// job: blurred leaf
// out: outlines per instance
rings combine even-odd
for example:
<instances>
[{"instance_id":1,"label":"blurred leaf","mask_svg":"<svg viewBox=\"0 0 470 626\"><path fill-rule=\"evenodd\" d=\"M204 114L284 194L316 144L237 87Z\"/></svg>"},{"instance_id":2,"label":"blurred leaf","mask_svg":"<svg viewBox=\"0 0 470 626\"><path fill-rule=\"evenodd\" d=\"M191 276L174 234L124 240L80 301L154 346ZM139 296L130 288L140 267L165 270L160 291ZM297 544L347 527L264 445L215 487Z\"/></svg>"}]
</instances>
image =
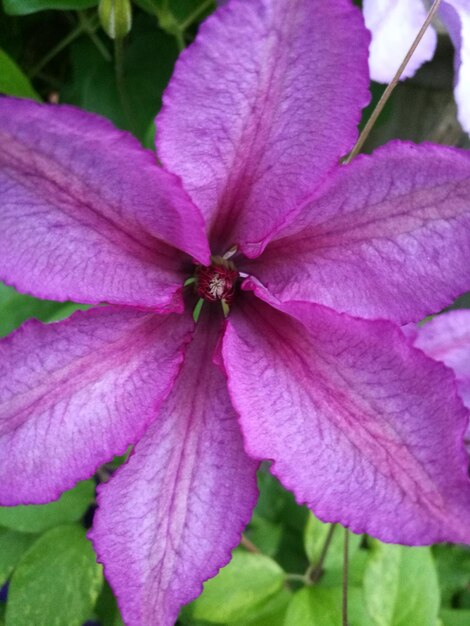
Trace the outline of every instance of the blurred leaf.
<instances>
[{"instance_id":1,"label":"blurred leaf","mask_svg":"<svg viewBox=\"0 0 470 626\"><path fill-rule=\"evenodd\" d=\"M274 557L279 547L283 529L280 523L275 523L265 519L255 514L250 522L249 526L246 531L246 535L259 549L262 553L268 556Z\"/></svg>"},{"instance_id":2,"label":"blurred leaf","mask_svg":"<svg viewBox=\"0 0 470 626\"><path fill-rule=\"evenodd\" d=\"M176 26L180 25L190 25L192 16L199 21L204 18L216 8L216 0L168 0L136 0L135 4L152 15L157 15L160 20L161 27L171 33Z\"/></svg>"},{"instance_id":3,"label":"blurred leaf","mask_svg":"<svg viewBox=\"0 0 470 626\"><path fill-rule=\"evenodd\" d=\"M204 17L206 14L214 9L216 5L216 0L170 0L169 7L176 20L181 24L188 20L196 11L200 18ZM164 4L164 0L153 0L161 5Z\"/></svg>"},{"instance_id":4,"label":"blurred leaf","mask_svg":"<svg viewBox=\"0 0 470 626\"><path fill-rule=\"evenodd\" d=\"M98 0L3 0L3 6L6 13L12 15L24 15L50 9L69 10L81 10L96 6Z\"/></svg>"},{"instance_id":5,"label":"blurred leaf","mask_svg":"<svg viewBox=\"0 0 470 626\"><path fill-rule=\"evenodd\" d=\"M101 592L96 603L95 612L101 626L123 626L122 620L116 600L112 591L108 583L105 581Z\"/></svg>"},{"instance_id":6,"label":"blurred leaf","mask_svg":"<svg viewBox=\"0 0 470 626\"><path fill-rule=\"evenodd\" d=\"M283 587L279 592L253 609L247 618L234 622L230 622L230 626L284 626L284 621L287 608L292 597L292 593Z\"/></svg>"},{"instance_id":7,"label":"blurred leaf","mask_svg":"<svg viewBox=\"0 0 470 626\"><path fill-rule=\"evenodd\" d=\"M290 494L284 490L280 484L270 473L266 463L262 465L257 475L258 486L260 493L258 501L255 509L255 513L260 516L271 521L275 522L280 520L283 511L290 499Z\"/></svg>"},{"instance_id":8,"label":"blurred leaf","mask_svg":"<svg viewBox=\"0 0 470 626\"><path fill-rule=\"evenodd\" d=\"M101 566L96 563L94 551L86 538L84 529L77 525L55 527L43 535L21 559L13 575L10 585L6 617L6 626L80 626L91 614L103 581Z\"/></svg>"},{"instance_id":9,"label":"blurred leaf","mask_svg":"<svg viewBox=\"0 0 470 626\"><path fill-rule=\"evenodd\" d=\"M311 564L315 565L319 560L324 545L331 528L331 524L326 524L322 522L310 512L304 532L305 548L308 557ZM338 569L342 571L344 554L344 529L341 525L334 529L331 542L328 549L326 558L323 566L325 570L332 569ZM362 536L349 532L349 558L352 560L362 541Z\"/></svg>"},{"instance_id":10,"label":"blurred leaf","mask_svg":"<svg viewBox=\"0 0 470 626\"><path fill-rule=\"evenodd\" d=\"M315 586L305 588L296 593L288 608L286 619L283 626L339 626L342 622L342 589L341 585L334 588L326 589ZM363 593L362 588L349 585L348 594L348 626L374 626L374 623L367 614L363 599ZM408 626L426 626L417 623Z\"/></svg>"},{"instance_id":11,"label":"blurred leaf","mask_svg":"<svg viewBox=\"0 0 470 626\"><path fill-rule=\"evenodd\" d=\"M461 610L443 609L440 613L441 621L442 619L443 626L469 626L470 622L470 610Z\"/></svg>"},{"instance_id":12,"label":"blurred leaf","mask_svg":"<svg viewBox=\"0 0 470 626\"><path fill-rule=\"evenodd\" d=\"M338 626L341 622L341 596L336 589L325 589L314 587L306 587L295 593L288 607L284 624L287 626Z\"/></svg>"},{"instance_id":13,"label":"blurred leaf","mask_svg":"<svg viewBox=\"0 0 470 626\"><path fill-rule=\"evenodd\" d=\"M285 571L296 572L303 572L308 568L308 563L303 546L302 535L309 512L307 508L298 506L293 495L282 487L279 482L269 473L268 464L263 464L258 473L258 483L260 494L254 514L275 523L281 524L282 534L276 557Z\"/></svg>"},{"instance_id":14,"label":"blurred leaf","mask_svg":"<svg viewBox=\"0 0 470 626\"><path fill-rule=\"evenodd\" d=\"M458 594L458 607L466 609L470 609L470 586L468 586Z\"/></svg>"},{"instance_id":15,"label":"blurred leaf","mask_svg":"<svg viewBox=\"0 0 470 626\"><path fill-rule=\"evenodd\" d=\"M119 127L130 130L142 141L148 139L149 129L161 105L162 94L170 78L178 53L174 39L158 28L156 23L147 19L145 15L141 15L136 18L130 35L126 38L124 50L124 80L130 112L132 119L127 119L122 107L117 89L113 64L104 60L91 41L82 38L71 45L72 80L61 93L63 101L108 117Z\"/></svg>"},{"instance_id":16,"label":"blurred leaf","mask_svg":"<svg viewBox=\"0 0 470 626\"><path fill-rule=\"evenodd\" d=\"M451 602L454 595L470 584L470 550L465 547L461 547L453 545L437 545L433 547L433 551L436 561L441 591L443 606L451 606Z\"/></svg>"},{"instance_id":17,"label":"blurred leaf","mask_svg":"<svg viewBox=\"0 0 470 626\"><path fill-rule=\"evenodd\" d=\"M364 579L365 602L369 613L376 626L407 626L411 624L433 626L437 623L440 599L437 574L430 548L413 548L387 544L374 540Z\"/></svg>"},{"instance_id":18,"label":"blurred leaf","mask_svg":"<svg viewBox=\"0 0 470 626\"><path fill-rule=\"evenodd\" d=\"M252 609L280 590L284 581L284 572L275 561L263 555L253 554L238 550L233 553L232 561L220 571L218 575L205 583L203 594L192 604L192 614L194 618L214 622L220 622L239 621L251 614Z\"/></svg>"},{"instance_id":19,"label":"blurred leaf","mask_svg":"<svg viewBox=\"0 0 470 626\"><path fill-rule=\"evenodd\" d=\"M0 529L0 587L5 583L24 552L35 542L37 536L25 534L11 530L4 529Z\"/></svg>"},{"instance_id":20,"label":"blurred leaf","mask_svg":"<svg viewBox=\"0 0 470 626\"><path fill-rule=\"evenodd\" d=\"M374 622L370 617L367 612L364 600L364 595L362 586L352 586L350 576L349 580L348 599L348 626L374 626ZM342 590L339 586L337 589L338 595L342 600ZM417 624L413 624L413 626L420 626Z\"/></svg>"},{"instance_id":21,"label":"blurred leaf","mask_svg":"<svg viewBox=\"0 0 470 626\"><path fill-rule=\"evenodd\" d=\"M451 309L461 309L470 308L470 292L467 293L457 298L450 308Z\"/></svg>"},{"instance_id":22,"label":"blurred leaf","mask_svg":"<svg viewBox=\"0 0 470 626\"><path fill-rule=\"evenodd\" d=\"M349 560L349 575L348 577L350 586L362 586L364 576L369 556L368 550L362 549L358 549L351 554ZM337 587L341 586L343 577L343 565L339 567L328 567L321 576L317 584L323 587Z\"/></svg>"},{"instance_id":23,"label":"blurred leaf","mask_svg":"<svg viewBox=\"0 0 470 626\"><path fill-rule=\"evenodd\" d=\"M5 285L0 282L0 337L7 335L29 318L35 318L45 321L49 321L52 316L56 315L62 310L70 309L70 303L56 302L45 300L41 300L25 295L19 293L14 289ZM71 305L77 309L79 305Z\"/></svg>"},{"instance_id":24,"label":"blurred leaf","mask_svg":"<svg viewBox=\"0 0 470 626\"><path fill-rule=\"evenodd\" d=\"M18 66L4 51L0 49L0 93L12 96L40 100L39 96L33 88L29 80Z\"/></svg>"},{"instance_id":25,"label":"blurred leaf","mask_svg":"<svg viewBox=\"0 0 470 626\"><path fill-rule=\"evenodd\" d=\"M31 505L11 507L0 507L0 525L9 528L22 532L35 533L69 522L77 521L84 515L94 497L95 485L91 479L77 484L75 488L66 492L57 500L48 504L40 505Z\"/></svg>"}]
</instances>

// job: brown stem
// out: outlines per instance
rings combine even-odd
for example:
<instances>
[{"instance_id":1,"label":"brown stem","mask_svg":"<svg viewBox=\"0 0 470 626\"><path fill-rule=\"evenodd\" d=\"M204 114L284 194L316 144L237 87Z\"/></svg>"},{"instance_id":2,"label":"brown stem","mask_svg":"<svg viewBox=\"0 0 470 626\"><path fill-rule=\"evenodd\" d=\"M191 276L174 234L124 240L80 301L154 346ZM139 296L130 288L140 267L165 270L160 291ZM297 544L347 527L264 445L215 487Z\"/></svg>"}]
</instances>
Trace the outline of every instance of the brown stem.
<instances>
[{"instance_id":1,"label":"brown stem","mask_svg":"<svg viewBox=\"0 0 470 626\"><path fill-rule=\"evenodd\" d=\"M257 554L261 554L261 550L254 544L243 534L242 535L240 545L245 548L249 552Z\"/></svg>"},{"instance_id":2,"label":"brown stem","mask_svg":"<svg viewBox=\"0 0 470 626\"><path fill-rule=\"evenodd\" d=\"M315 584L319 579L323 572L323 567L333 536L337 524L332 524L330 527L324 543L322 549L320 556L317 562L310 572L308 577L311 584Z\"/></svg>"},{"instance_id":3,"label":"brown stem","mask_svg":"<svg viewBox=\"0 0 470 626\"><path fill-rule=\"evenodd\" d=\"M441 0L434 0L426 19L392 80L388 85L363 129L355 145L350 153L342 163L346 164L350 163L360 151L373 127L394 89L398 83L405 68L420 42L430 24L440 5Z\"/></svg>"}]
</instances>

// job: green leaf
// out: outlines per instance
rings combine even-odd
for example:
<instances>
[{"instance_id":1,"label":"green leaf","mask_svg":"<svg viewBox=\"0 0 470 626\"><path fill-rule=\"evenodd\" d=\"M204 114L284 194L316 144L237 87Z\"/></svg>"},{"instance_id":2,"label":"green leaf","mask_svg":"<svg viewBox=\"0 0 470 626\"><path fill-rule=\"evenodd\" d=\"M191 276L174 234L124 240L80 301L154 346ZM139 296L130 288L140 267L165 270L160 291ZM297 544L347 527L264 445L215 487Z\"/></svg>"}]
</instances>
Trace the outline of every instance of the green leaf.
<instances>
[{"instance_id":1,"label":"green leaf","mask_svg":"<svg viewBox=\"0 0 470 626\"><path fill-rule=\"evenodd\" d=\"M284 626L284 622L287 609L292 596L292 592L284 588L272 597L253 608L250 614L247 618L234 622L230 622L230 626Z\"/></svg>"},{"instance_id":2,"label":"green leaf","mask_svg":"<svg viewBox=\"0 0 470 626\"><path fill-rule=\"evenodd\" d=\"M7 53L0 49L0 93L12 96L40 100L40 98L32 86L29 80L15 62L9 57Z\"/></svg>"},{"instance_id":3,"label":"green leaf","mask_svg":"<svg viewBox=\"0 0 470 626\"><path fill-rule=\"evenodd\" d=\"M116 84L113 64L104 60L91 41L82 38L70 46L73 80L61 91L62 101L108 117L119 127L131 130L141 141L148 140L149 128L160 107L163 90L169 81L178 52L174 39L162 31L145 14L136 16L131 32L125 41L124 52L124 86L132 119L127 119L122 106Z\"/></svg>"},{"instance_id":4,"label":"green leaf","mask_svg":"<svg viewBox=\"0 0 470 626\"><path fill-rule=\"evenodd\" d=\"M304 536L305 546L305 550L311 564L314 565L318 563L324 545L332 525L323 523L310 512L306 525ZM333 569L342 571L344 554L344 538L345 530L341 525L334 529L331 542L324 562L323 569L328 571ZM362 536L349 532L349 560L353 559L359 547L362 540Z\"/></svg>"},{"instance_id":5,"label":"green leaf","mask_svg":"<svg viewBox=\"0 0 470 626\"><path fill-rule=\"evenodd\" d=\"M285 571L294 572L304 572L308 566L303 544L302 535L309 512L307 508L298 506L293 495L282 487L279 482L269 473L267 464L263 464L258 473L258 483L260 495L255 511L255 515L280 525L282 530L282 534L276 554L276 558Z\"/></svg>"},{"instance_id":6,"label":"green leaf","mask_svg":"<svg viewBox=\"0 0 470 626\"><path fill-rule=\"evenodd\" d=\"M281 589L284 581L284 573L277 563L267 556L249 553L237 549L233 555L232 561L220 571L218 575L205 583L203 594L192 604L192 614L194 618L214 622L223 622L238 621L247 617L254 608Z\"/></svg>"},{"instance_id":7,"label":"green leaf","mask_svg":"<svg viewBox=\"0 0 470 626\"><path fill-rule=\"evenodd\" d=\"M374 623L368 614L367 611L364 600L364 595L362 586L351 586L351 577L349 577L348 602L348 626L374 626ZM338 602L342 601L342 589L337 588L338 598ZM418 626L416 623L412 626Z\"/></svg>"},{"instance_id":8,"label":"green leaf","mask_svg":"<svg viewBox=\"0 0 470 626\"><path fill-rule=\"evenodd\" d=\"M411 624L433 626L437 623L440 599L437 574L430 548L412 548L387 544L374 540L364 579L365 602L369 613L376 626L407 626Z\"/></svg>"},{"instance_id":9,"label":"green leaf","mask_svg":"<svg viewBox=\"0 0 470 626\"><path fill-rule=\"evenodd\" d=\"M164 0L135 0L135 4L152 15L158 16L161 28L172 34L176 29L180 30L184 27L189 27L194 23L202 20L216 8L216 0L172 0L170 4Z\"/></svg>"},{"instance_id":10,"label":"green leaf","mask_svg":"<svg viewBox=\"0 0 470 626\"><path fill-rule=\"evenodd\" d=\"M61 319L79 308L86 308L81 305L43 300L38 299L18 293L15 289L0 283L0 337L8 335L25 321L30 318L35 318L45 321L52 321L52 318Z\"/></svg>"},{"instance_id":11,"label":"green leaf","mask_svg":"<svg viewBox=\"0 0 470 626\"><path fill-rule=\"evenodd\" d=\"M105 581L101 592L96 603L95 612L99 622L100 622L101 626L123 626L123 624L117 604L116 599L108 583Z\"/></svg>"},{"instance_id":12,"label":"green leaf","mask_svg":"<svg viewBox=\"0 0 470 626\"><path fill-rule=\"evenodd\" d=\"M65 10L81 10L96 6L98 0L3 0L3 6L6 13L10 15L26 15L40 11L52 9Z\"/></svg>"},{"instance_id":13,"label":"green leaf","mask_svg":"<svg viewBox=\"0 0 470 626\"><path fill-rule=\"evenodd\" d=\"M470 583L470 551L466 548L453 545L437 545L432 548L436 561L441 591L442 603L443 606L451 606L452 601L454 596L465 589Z\"/></svg>"},{"instance_id":14,"label":"green leaf","mask_svg":"<svg viewBox=\"0 0 470 626\"><path fill-rule=\"evenodd\" d=\"M470 623L470 610L459 610L445 609L440 612L440 616L444 626L468 626Z\"/></svg>"},{"instance_id":15,"label":"green leaf","mask_svg":"<svg viewBox=\"0 0 470 626\"><path fill-rule=\"evenodd\" d=\"M275 523L265 519L258 515L254 514L246 531L246 535L262 553L268 556L274 557L279 547L283 530L281 523Z\"/></svg>"},{"instance_id":16,"label":"green leaf","mask_svg":"<svg viewBox=\"0 0 470 626\"><path fill-rule=\"evenodd\" d=\"M82 527L75 525L54 528L40 537L20 561L14 573L10 584L6 616L6 626L80 626L91 614L103 582L101 566L96 563L95 555Z\"/></svg>"},{"instance_id":17,"label":"green leaf","mask_svg":"<svg viewBox=\"0 0 470 626\"><path fill-rule=\"evenodd\" d=\"M342 586L327 589L320 587L314 586L304 588L296 593L289 606L283 626L339 626L342 622ZM374 626L372 620L368 617L363 600L363 593L362 588L349 586L348 593L348 626ZM421 626L416 623L412 626Z\"/></svg>"},{"instance_id":18,"label":"green leaf","mask_svg":"<svg viewBox=\"0 0 470 626\"><path fill-rule=\"evenodd\" d=\"M37 533L68 522L78 521L84 514L94 499L95 484L91 479L77 484L75 488L65 493L57 500L48 504L40 505L31 505L11 507L0 507L0 525L9 528L22 532L31 533Z\"/></svg>"},{"instance_id":19,"label":"green leaf","mask_svg":"<svg viewBox=\"0 0 470 626\"><path fill-rule=\"evenodd\" d=\"M285 619L284 626L338 626L341 622L341 596L336 589L326 589L314 587L306 587L295 593L288 607Z\"/></svg>"},{"instance_id":20,"label":"green leaf","mask_svg":"<svg viewBox=\"0 0 470 626\"><path fill-rule=\"evenodd\" d=\"M14 530L0 529L0 588L6 580L7 580L23 554L36 540L36 536L13 531Z\"/></svg>"}]
</instances>

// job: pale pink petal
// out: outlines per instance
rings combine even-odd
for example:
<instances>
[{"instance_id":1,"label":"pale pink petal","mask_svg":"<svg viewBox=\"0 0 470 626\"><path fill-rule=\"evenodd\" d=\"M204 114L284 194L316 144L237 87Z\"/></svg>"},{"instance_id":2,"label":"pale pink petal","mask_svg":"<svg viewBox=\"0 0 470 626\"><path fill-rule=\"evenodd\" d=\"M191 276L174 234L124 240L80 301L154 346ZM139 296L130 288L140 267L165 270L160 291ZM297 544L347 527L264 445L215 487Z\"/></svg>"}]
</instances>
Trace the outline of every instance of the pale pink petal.
<instances>
[{"instance_id":1,"label":"pale pink petal","mask_svg":"<svg viewBox=\"0 0 470 626\"><path fill-rule=\"evenodd\" d=\"M277 297L283 300L305 300L327 305L339 311L366 318L384 318L403 323L418 320L449 305L456 297L470 288L470 154L466 151L430 145L417 146L412 144L393 142L369 156L360 156L351 164L338 169L337 173L290 227L277 235L278 239L268 246L261 258L247 265L244 270L254 275Z\"/></svg>"},{"instance_id":2,"label":"pale pink petal","mask_svg":"<svg viewBox=\"0 0 470 626\"><path fill-rule=\"evenodd\" d=\"M172 245L207 263L209 252L202 218L177 179L157 166L155 155L142 149L136 140L100 117L66 106L41 105L27 100L0 98L0 191L1 197L0 226L0 277L10 284L39 297L92 303L107 302L165 308L174 300L182 282L180 269L183 257Z\"/></svg>"},{"instance_id":3,"label":"pale pink petal","mask_svg":"<svg viewBox=\"0 0 470 626\"><path fill-rule=\"evenodd\" d=\"M441 361L453 370L458 384L459 392L467 407L470 408L470 310L456 310L445 313L434 318L423 326L417 329L418 333L414 344L435 360Z\"/></svg>"},{"instance_id":4,"label":"pale pink petal","mask_svg":"<svg viewBox=\"0 0 470 626\"><path fill-rule=\"evenodd\" d=\"M225 377L211 362L217 331L200 321L193 344L189 348L182 372L158 417L138 445L127 464L117 472L110 482L100 488L98 500L99 506L91 535L100 561L104 563L106 576L117 596L126 626L173 626L180 607L201 593L203 581L215 575L219 569L229 561L231 549L240 541L241 532L249 520L257 498L256 465L244 452L238 424L227 393Z\"/></svg>"},{"instance_id":5,"label":"pale pink petal","mask_svg":"<svg viewBox=\"0 0 470 626\"><path fill-rule=\"evenodd\" d=\"M86 312L80 312L63 322L47 325L31 320L0 344L0 504L7 505L48 502L81 479L89 477L99 465L126 451L128 445L137 441L148 424L155 418L157 410L169 392L181 366L184 347L189 338L192 326L189 316L158 315L117 307L107 307Z\"/></svg>"},{"instance_id":6,"label":"pale pink petal","mask_svg":"<svg viewBox=\"0 0 470 626\"><path fill-rule=\"evenodd\" d=\"M372 79L379 82L386 83L391 81L412 44L415 38L426 19L427 13L425 6L425 0L363 0L363 11L366 25L373 35L370 48L369 65ZM407 65L402 75L403 79L413 76L423 63L432 59L437 45L437 35L433 28L429 27Z\"/></svg>"},{"instance_id":7,"label":"pale pink petal","mask_svg":"<svg viewBox=\"0 0 470 626\"><path fill-rule=\"evenodd\" d=\"M455 66L456 73L454 94L458 109L458 119L464 130L470 134L470 2L467 0L447 0L442 4L441 11L441 16L450 34L456 49Z\"/></svg>"},{"instance_id":8,"label":"pale pink petal","mask_svg":"<svg viewBox=\"0 0 470 626\"><path fill-rule=\"evenodd\" d=\"M208 223L214 250L220 253L236 242L251 256L258 255L270 233L294 214L298 207L353 144L362 108L368 101L367 47L368 37L359 12L348 0L275 0L233 0L221 8L202 25L195 43L181 55L164 98L164 106L157 120L158 153L166 167L182 177L185 188L202 211Z\"/></svg>"},{"instance_id":9,"label":"pale pink petal","mask_svg":"<svg viewBox=\"0 0 470 626\"><path fill-rule=\"evenodd\" d=\"M299 502L308 504L319 518L328 522L339 522L358 533L368 533L384 541L417 545L443 541L470 542L470 483L467 476L468 461L462 442L468 416L456 392L452 374L441 364L431 360L412 346L397 327L387 322L355 319L322 306L297 302L277 304L278 311L248 295L245 305L231 314L224 341L223 352L232 400L240 416L248 453L255 458L273 459L272 471L296 496ZM266 293L257 288L258 296L269 299Z\"/></svg>"}]
</instances>

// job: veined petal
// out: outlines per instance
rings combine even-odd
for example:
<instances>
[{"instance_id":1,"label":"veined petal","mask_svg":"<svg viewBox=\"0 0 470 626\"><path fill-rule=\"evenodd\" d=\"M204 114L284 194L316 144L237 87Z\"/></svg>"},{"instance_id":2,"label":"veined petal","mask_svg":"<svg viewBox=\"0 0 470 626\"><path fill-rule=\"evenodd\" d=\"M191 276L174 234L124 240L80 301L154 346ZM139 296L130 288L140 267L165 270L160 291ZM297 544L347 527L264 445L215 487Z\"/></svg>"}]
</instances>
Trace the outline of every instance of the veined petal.
<instances>
[{"instance_id":1,"label":"veined petal","mask_svg":"<svg viewBox=\"0 0 470 626\"><path fill-rule=\"evenodd\" d=\"M136 140L99 117L68 106L42 105L25 100L0 98L0 278L20 289L44 298L92 303L107 302L165 309L171 307L182 281L180 270L183 255L171 246L175 246L204 262L208 261L209 253L202 217L182 188L178 179L157 166L155 155L142 149Z\"/></svg>"},{"instance_id":2,"label":"veined petal","mask_svg":"<svg viewBox=\"0 0 470 626\"><path fill-rule=\"evenodd\" d=\"M368 35L359 12L348 0L275 0L232 0L204 23L194 44L182 54L164 98L164 106L157 120L158 154L167 168L181 176L185 187L206 218L214 248L219 252L236 243L250 256L259 255L268 236L294 214L301 202L305 201L327 173L352 146L356 137L361 109L369 100L367 61Z\"/></svg>"},{"instance_id":3,"label":"veined petal","mask_svg":"<svg viewBox=\"0 0 470 626\"><path fill-rule=\"evenodd\" d=\"M366 25L373 35L370 48L369 65L372 79L379 82L386 83L390 82L394 76L420 29L425 21L427 13L424 0L363 0L363 12ZM437 45L437 35L433 28L429 27L407 65L402 75L403 79L413 76L423 63L432 59Z\"/></svg>"},{"instance_id":4,"label":"veined petal","mask_svg":"<svg viewBox=\"0 0 470 626\"><path fill-rule=\"evenodd\" d=\"M76 314L64 322L46 325L31 320L0 344L0 504L9 505L46 502L56 498L64 490L70 488L79 480L89 477L101 464L126 451L127 447L138 440L169 392L181 366L183 351L193 326L189 316L159 315L115 307L106 307Z\"/></svg>"},{"instance_id":5,"label":"veined petal","mask_svg":"<svg viewBox=\"0 0 470 626\"><path fill-rule=\"evenodd\" d=\"M439 315L423 326L417 329L417 335L414 345L422 350L433 359L444 363L453 370L457 380L460 395L464 401L465 405L470 409L470 310L456 310Z\"/></svg>"},{"instance_id":6,"label":"veined petal","mask_svg":"<svg viewBox=\"0 0 470 626\"><path fill-rule=\"evenodd\" d=\"M468 0L445 0L442 4L440 11L441 17L447 28L454 44L455 48L455 87L454 94L458 109L458 119L464 130L470 134L470 5Z\"/></svg>"},{"instance_id":7,"label":"veined petal","mask_svg":"<svg viewBox=\"0 0 470 626\"><path fill-rule=\"evenodd\" d=\"M188 350L183 369L169 397L156 420L139 443L127 464L119 470L110 482L100 488L98 500L99 506L91 535L100 561L104 564L106 576L117 596L126 626L172 626L176 620L180 607L196 597L202 590L202 582L216 574L219 568L229 562L231 549L240 541L241 532L249 520L257 498L256 463L246 456L236 416L227 393L225 377L211 361L217 335L201 318L193 341Z\"/></svg>"},{"instance_id":8,"label":"veined petal","mask_svg":"<svg viewBox=\"0 0 470 626\"><path fill-rule=\"evenodd\" d=\"M342 167L317 197L298 217L296 222L278 235L278 239L269 245L260 259L248 264L243 269L257 277L278 299L310 301L326 305L338 311L366 318L382 318L404 323L417 320L448 305L460 294L470 289L470 156L468 152L440 146L410 144L393 142L378 150L372 156L360 156L350 165Z\"/></svg>"},{"instance_id":9,"label":"veined petal","mask_svg":"<svg viewBox=\"0 0 470 626\"><path fill-rule=\"evenodd\" d=\"M468 459L462 442L468 415L456 393L454 380L449 370L414 348L397 327L387 322L355 319L322 306L296 302L276 304L278 311L253 297L245 302L242 312L233 310L224 339L223 354L233 403L240 415L248 453L255 458L273 459L272 471L296 496L299 502L308 504L319 518L328 522L339 522L358 533L368 533L384 541L416 545L445 541L470 542L470 483L467 476ZM257 288L257 295L270 300L266 293Z\"/></svg>"}]
</instances>

